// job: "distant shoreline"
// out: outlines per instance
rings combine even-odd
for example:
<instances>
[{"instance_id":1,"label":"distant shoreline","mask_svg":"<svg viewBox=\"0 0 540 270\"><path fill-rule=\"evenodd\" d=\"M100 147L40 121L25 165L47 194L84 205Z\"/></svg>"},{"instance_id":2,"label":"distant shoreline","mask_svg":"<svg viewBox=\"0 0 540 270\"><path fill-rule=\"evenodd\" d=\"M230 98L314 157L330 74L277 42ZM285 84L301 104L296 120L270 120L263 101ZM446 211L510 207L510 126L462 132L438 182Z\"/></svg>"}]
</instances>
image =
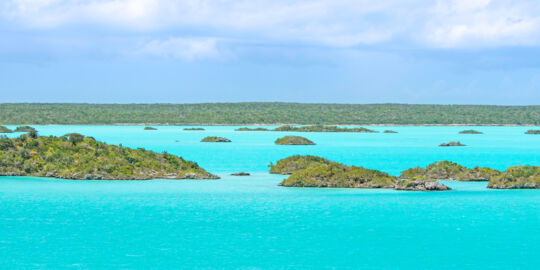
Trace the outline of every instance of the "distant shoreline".
<instances>
[{"instance_id":1,"label":"distant shoreline","mask_svg":"<svg viewBox=\"0 0 540 270\"><path fill-rule=\"evenodd\" d=\"M45 124L88 125L139 125L214 126L231 125L270 126L287 124L292 125L329 125L352 126L534 126L540 125L540 105L532 106L497 106L475 105L420 105L398 104L310 104L288 103L224 103L202 104L54 104L47 103L41 104L10 104L0 103L0 125L27 123L31 125Z\"/></svg>"},{"instance_id":2,"label":"distant shoreline","mask_svg":"<svg viewBox=\"0 0 540 270\"><path fill-rule=\"evenodd\" d=\"M298 126L303 126L316 125L314 124L287 124L283 123L269 124L232 124L210 123L180 123L176 124L160 123L119 123L105 124L101 123L89 124L26 124L20 123L22 124L6 124L6 126L20 126L24 125L37 126L237 126L241 127L258 126L281 126L285 125ZM540 127L540 125L526 124L522 125L512 124L328 124L322 126L344 126L348 127L365 126L392 126L397 127L402 126L406 127L423 126L431 126L435 127L442 126L461 126L465 127L472 126L478 126L493 127L500 126L523 127Z\"/></svg>"}]
</instances>

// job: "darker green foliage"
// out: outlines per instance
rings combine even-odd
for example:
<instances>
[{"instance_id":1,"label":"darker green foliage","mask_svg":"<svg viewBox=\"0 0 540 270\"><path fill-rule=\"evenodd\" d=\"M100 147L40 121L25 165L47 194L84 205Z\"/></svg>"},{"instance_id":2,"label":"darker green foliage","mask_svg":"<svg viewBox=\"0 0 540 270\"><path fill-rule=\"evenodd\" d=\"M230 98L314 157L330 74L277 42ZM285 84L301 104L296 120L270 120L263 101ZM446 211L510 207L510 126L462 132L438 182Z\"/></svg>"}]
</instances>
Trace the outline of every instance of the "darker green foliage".
<instances>
[{"instance_id":1,"label":"darker green foliage","mask_svg":"<svg viewBox=\"0 0 540 270\"><path fill-rule=\"evenodd\" d=\"M286 137L278 138L275 142L275 144L280 145L315 145L315 143L308 139L303 137L297 136L284 136Z\"/></svg>"},{"instance_id":2,"label":"darker green foliage","mask_svg":"<svg viewBox=\"0 0 540 270\"><path fill-rule=\"evenodd\" d=\"M530 188L540 188L540 167L536 166L521 166L510 167L499 175L490 180L488 187L491 188L504 189L511 188L515 189Z\"/></svg>"},{"instance_id":3,"label":"darker green foliage","mask_svg":"<svg viewBox=\"0 0 540 270\"><path fill-rule=\"evenodd\" d=\"M0 133L11 133L14 132L10 129L4 126L0 126Z\"/></svg>"},{"instance_id":4,"label":"darker green foliage","mask_svg":"<svg viewBox=\"0 0 540 270\"><path fill-rule=\"evenodd\" d=\"M291 156L287 158L279 160L276 165L272 164L269 165L270 169L270 173L275 174L291 174L300 170L305 169L309 167L321 164L328 164L332 161L327 160L327 159L316 156L306 155L305 156L299 155L294 155L296 156Z\"/></svg>"},{"instance_id":5,"label":"darker green foliage","mask_svg":"<svg viewBox=\"0 0 540 270\"><path fill-rule=\"evenodd\" d=\"M0 137L0 175L41 176L55 177L71 179L138 179L167 178L214 179L218 177L210 174L193 162L186 161L180 157L166 153L160 154L142 149L132 149L103 143L77 133L73 133L60 137L48 136L32 137L32 132L23 135L18 138L11 139L4 137Z\"/></svg>"},{"instance_id":6,"label":"darker green foliage","mask_svg":"<svg viewBox=\"0 0 540 270\"><path fill-rule=\"evenodd\" d=\"M201 142L230 142L232 141L226 138L214 136L209 136L202 139Z\"/></svg>"},{"instance_id":7,"label":"darker green foliage","mask_svg":"<svg viewBox=\"0 0 540 270\"><path fill-rule=\"evenodd\" d=\"M238 128L234 130L236 131L270 131L269 129L265 128L255 128L241 127L243 128Z\"/></svg>"},{"instance_id":8,"label":"darker green foliage","mask_svg":"<svg viewBox=\"0 0 540 270\"><path fill-rule=\"evenodd\" d=\"M425 168L417 167L411 168L402 172L400 178L405 179L411 179L419 176L426 177L433 180L441 179L463 181L488 181L495 176L500 174L500 171L484 167L475 167L471 169L450 161L438 161L429 165Z\"/></svg>"},{"instance_id":9,"label":"darker green foliage","mask_svg":"<svg viewBox=\"0 0 540 270\"><path fill-rule=\"evenodd\" d=\"M378 131L376 131L361 127L359 128L345 128L334 126L313 125L311 126L302 126L298 127L286 125L287 126L282 126L275 129L274 130L274 131L278 131L301 132L353 132L370 133L374 133Z\"/></svg>"},{"instance_id":10,"label":"darker green foliage","mask_svg":"<svg viewBox=\"0 0 540 270\"><path fill-rule=\"evenodd\" d=\"M460 131L459 134L482 134L484 133L479 131L473 130L462 130L464 131Z\"/></svg>"},{"instance_id":11,"label":"darker green foliage","mask_svg":"<svg viewBox=\"0 0 540 270\"><path fill-rule=\"evenodd\" d=\"M34 128L29 126L21 126L17 127L14 131L15 132L36 132L38 131Z\"/></svg>"},{"instance_id":12,"label":"darker green foliage","mask_svg":"<svg viewBox=\"0 0 540 270\"><path fill-rule=\"evenodd\" d=\"M502 124L525 125L540 125L540 106L495 106L473 105L418 105L396 104L310 104L288 103L217 103L195 104L43 104L31 103L13 104L0 104L0 122L6 124L18 124L22 123L41 124L105 124L128 123L191 124L235 124L239 125L256 124L272 124L285 123L309 125L333 125L344 124L355 125L378 124L409 124L413 125L430 124L477 124L481 125Z\"/></svg>"},{"instance_id":13,"label":"darker green foliage","mask_svg":"<svg viewBox=\"0 0 540 270\"><path fill-rule=\"evenodd\" d=\"M76 145L84 140L85 136L82 135L78 133L70 133L70 134L63 135L68 138L68 141L72 143L74 145Z\"/></svg>"},{"instance_id":14,"label":"darker green foliage","mask_svg":"<svg viewBox=\"0 0 540 270\"><path fill-rule=\"evenodd\" d=\"M462 142L456 141L458 142L452 141L448 143L442 143L438 146L445 147L460 146L465 146L467 145L460 143Z\"/></svg>"}]
</instances>

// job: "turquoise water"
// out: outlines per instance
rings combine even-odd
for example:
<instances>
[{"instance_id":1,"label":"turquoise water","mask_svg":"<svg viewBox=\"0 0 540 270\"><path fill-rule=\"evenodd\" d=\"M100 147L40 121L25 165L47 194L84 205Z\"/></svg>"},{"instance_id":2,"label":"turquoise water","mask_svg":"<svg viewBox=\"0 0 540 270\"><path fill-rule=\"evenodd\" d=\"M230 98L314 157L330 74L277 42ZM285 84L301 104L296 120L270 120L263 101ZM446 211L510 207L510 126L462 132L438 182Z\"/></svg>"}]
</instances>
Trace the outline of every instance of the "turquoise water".
<instances>
[{"instance_id":1,"label":"turquoise water","mask_svg":"<svg viewBox=\"0 0 540 270\"><path fill-rule=\"evenodd\" d=\"M454 189L448 192L402 192L390 190L369 190L286 188L277 186L284 176L266 174L267 164L293 154L314 154L350 164L383 170L393 174L412 166L424 165L443 158L470 166L478 165L501 169L518 164L540 165L540 136L522 134L528 127L472 127L486 133L482 135L457 134L464 127L373 127L377 130L392 129L401 133L385 134L304 133L300 134L316 142L317 146L277 146L272 143L278 137L295 133L259 132L234 132L234 127L206 127L206 131L183 131L183 127L161 127L156 131L143 131L141 126L36 126L42 135L62 135L69 132L79 132L105 142L174 153L197 162L206 169L224 178L213 181L73 181L19 177L0 177L0 264L2 268L148 269L194 268L205 269L282 269L537 269L540 264L540 190L488 190L485 183L444 182ZM198 143L202 138L209 135L223 136L233 140L228 144ZM458 139L468 147L441 148L437 144ZM254 174L249 177L230 177L228 173L245 170Z\"/></svg>"}]
</instances>

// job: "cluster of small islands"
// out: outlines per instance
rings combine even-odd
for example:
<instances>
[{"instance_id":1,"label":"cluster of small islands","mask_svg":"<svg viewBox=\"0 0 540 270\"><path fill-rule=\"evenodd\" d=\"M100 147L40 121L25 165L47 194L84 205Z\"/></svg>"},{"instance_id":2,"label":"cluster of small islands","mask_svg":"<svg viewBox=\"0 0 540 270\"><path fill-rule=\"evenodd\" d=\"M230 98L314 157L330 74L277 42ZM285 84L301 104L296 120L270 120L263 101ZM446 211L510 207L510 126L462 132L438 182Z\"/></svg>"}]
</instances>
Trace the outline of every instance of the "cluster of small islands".
<instances>
[{"instance_id":1,"label":"cluster of small islands","mask_svg":"<svg viewBox=\"0 0 540 270\"><path fill-rule=\"evenodd\" d=\"M137 180L160 179L220 179L217 175L211 174L197 164L166 152L158 153L140 148L135 149L98 142L94 139L74 132L60 137L52 136L39 136L35 128L28 126L22 126L12 130L0 125L0 133L21 132L26 133L16 138L0 137L0 176L26 176L49 177L78 180ZM289 187L362 188L383 188L401 190L436 191L451 190L447 186L436 181L438 180L473 181L488 181L488 188L499 189L533 189L540 188L540 167L519 165L500 171L484 167L468 168L450 161L438 161L427 166L411 168L404 171L397 177L381 171L346 165L320 157L295 155L270 164L270 173L288 175L279 185ZM240 128L236 131L289 131L312 132L377 132L364 128L344 128L333 126L283 126L271 130L264 128ZM286 136L275 140L276 145L314 145L315 143L306 138L298 136ZM203 138L202 142L231 142L226 138L212 136ZM483 134L474 130L463 130L462 134ZM464 146L458 142L450 142L440 146ZM529 130L525 134L540 134L540 130ZM240 172L232 175L246 176L250 173ZM202 128L186 128L183 130L205 130ZM145 127L144 130L158 130L153 127ZM385 133L397 133L388 129Z\"/></svg>"}]
</instances>

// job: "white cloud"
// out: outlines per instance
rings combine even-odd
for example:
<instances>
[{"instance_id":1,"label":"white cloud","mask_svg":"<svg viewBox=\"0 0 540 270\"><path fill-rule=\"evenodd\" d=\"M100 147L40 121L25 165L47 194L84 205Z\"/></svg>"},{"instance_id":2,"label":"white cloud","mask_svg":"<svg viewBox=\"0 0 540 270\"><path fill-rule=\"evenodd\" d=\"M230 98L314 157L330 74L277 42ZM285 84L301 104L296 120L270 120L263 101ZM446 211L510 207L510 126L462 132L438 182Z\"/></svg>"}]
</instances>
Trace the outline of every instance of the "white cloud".
<instances>
[{"instance_id":1,"label":"white cloud","mask_svg":"<svg viewBox=\"0 0 540 270\"><path fill-rule=\"evenodd\" d=\"M136 51L136 54L145 55L150 55L162 57L168 57L186 61L190 61L211 58L215 58L221 56L216 46L217 39L213 38L170 38L166 40L154 40L144 44L141 48Z\"/></svg>"},{"instance_id":2,"label":"white cloud","mask_svg":"<svg viewBox=\"0 0 540 270\"><path fill-rule=\"evenodd\" d=\"M453 0L451 1L439 1L437 5L433 10L433 15L427 23L424 39L433 46L450 48L461 47L489 47L505 45L540 45L540 3L536 4L526 1L466 0Z\"/></svg>"},{"instance_id":3,"label":"white cloud","mask_svg":"<svg viewBox=\"0 0 540 270\"><path fill-rule=\"evenodd\" d=\"M56 0L9 0L3 7L3 17L16 21L33 28L52 29L68 25L86 25L146 32L163 31L174 29L208 29L218 32L226 32L236 37L251 39L268 39L291 42L303 42L333 46L354 46L360 44L370 44L389 40L396 28L402 27L403 23L397 24L384 21L373 24L367 16L380 16L388 19L400 14L398 7L406 7L408 2L414 4L421 0L388 1L384 3L367 0L318 0L310 1L260 0L223 0L219 1L207 0L186 0L182 1L164 0L82 0L75 1Z\"/></svg>"},{"instance_id":4,"label":"white cloud","mask_svg":"<svg viewBox=\"0 0 540 270\"><path fill-rule=\"evenodd\" d=\"M449 48L515 45L540 45L540 2L536 0L424 0L221 0L34 0L5 0L0 6L2 19L33 29L48 31L64 27L81 25L98 29L110 29L143 35L180 36L186 31L191 36L217 36L228 39L268 41L274 43L303 43L321 46L338 47L351 47L364 44L377 44L397 39L404 40L424 46Z\"/></svg>"}]
</instances>

